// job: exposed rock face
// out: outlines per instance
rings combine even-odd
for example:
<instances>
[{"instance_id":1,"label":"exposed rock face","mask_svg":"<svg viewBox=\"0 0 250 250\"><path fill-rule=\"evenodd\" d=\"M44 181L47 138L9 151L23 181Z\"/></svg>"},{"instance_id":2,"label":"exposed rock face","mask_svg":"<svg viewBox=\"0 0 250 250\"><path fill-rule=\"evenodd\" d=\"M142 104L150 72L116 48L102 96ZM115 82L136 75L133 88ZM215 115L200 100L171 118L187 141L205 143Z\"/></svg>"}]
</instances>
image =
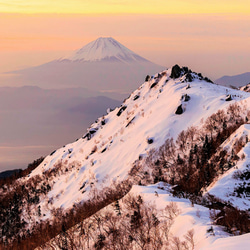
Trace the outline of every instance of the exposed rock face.
<instances>
[{"instance_id":1,"label":"exposed rock face","mask_svg":"<svg viewBox=\"0 0 250 250\"><path fill-rule=\"evenodd\" d=\"M185 102L189 101L191 98L189 95L186 94L182 96L182 100Z\"/></svg>"},{"instance_id":2,"label":"exposed rock face","mask_svg":"<svg viewBox=\"0 0 250 250\"><path fill-rule=\"evenodd\" d=\"M154 141L154 139L152 138L148 138L147 141L148 144L152 144Z\"/></svg>"},{"instance_id":3,"label":"exposed rock face","mask_svg":"<svg viewBox=\"0 0 250 250\"><path fill-rule=\"evenodd\" d=\"M119 110L117 114L117 116L120 116L122 113L127 107L126 105L124 106L122 106Z\"/></svg>"},{"instance_id":4,"label":"exposed rock face","mask_svg":"<svg viewBox=\"0 0 250 250\"><path fill-rule=\"evenodd\" d=\"M150 87L151 89L155 87L158 83L158 81L155 81Z\"/></svg>"},{"instance_id":5,"label":"exposed rock face","mask_svg":"<svg viewBox=\"0 0 250 250\"><path fill-rule=\"evenodd\" d=\"M176 64L176 65L172 67L172 71L170 77L174 79L180 77L181 75L182 70L181 69L179 66L179 65Z\"/></svg>"},{"instance_id":6,"label":"exposed rock face","mask_svg":"<svg viewBox=\"0 0 250 250\"><path fill-rule=\"evenodd\" d=\"M134 101L138 99L140 96L141 95L135 95L135 97L133 99Z\"/></svg>"},{"instance_id":7,"label":"exposed rock face","mask_svg":"<svg viewBox=\"0 0 250 250\"><path fill-rule=\"evenodd\" d=\"M228 96L227 94L225 101L231 101L232 100L232 96L229 94Z\"/></svg>"},{"instance_id":8,"label":"exposed rock face","mask_svg":"<svg viewBox=\"0 0 250 250\"><path fill-rule=\"evenodd\" d=\"M182 114L184 112L182 106L182 104L178 106L176 112L174 113L179 115Z\"/></svg>"},{"instance_id":9,"label":"exposed rock face","mask_svg":"<svg viewBox=\"0 0 250 250\"><path fill-rule=\"evenodd\" d=\"M205 76L204 80L210 83L215 83L213 81L206 77Z\"/></svg>"},{"instance_id":10,"label":"exposed rock face","mask_svg":"<svg viewBox=\"0 0 250 250\"><path fill-rule=\"evenodd\" d=\"M148 82L151 78L148 74L145 79L145 82Z\"/></svg>"},{"instance_id":11,"label":"exposed rock face","mask_svg":"<svg viewBox=\"0 0 250 250\"><path fill-rule=\"evenodd\" d=\"M193 78L194 77L190 74L192 73L188 73L187 72L186 77L187 82L192 82Z\"/></svg>"}]
</instances>

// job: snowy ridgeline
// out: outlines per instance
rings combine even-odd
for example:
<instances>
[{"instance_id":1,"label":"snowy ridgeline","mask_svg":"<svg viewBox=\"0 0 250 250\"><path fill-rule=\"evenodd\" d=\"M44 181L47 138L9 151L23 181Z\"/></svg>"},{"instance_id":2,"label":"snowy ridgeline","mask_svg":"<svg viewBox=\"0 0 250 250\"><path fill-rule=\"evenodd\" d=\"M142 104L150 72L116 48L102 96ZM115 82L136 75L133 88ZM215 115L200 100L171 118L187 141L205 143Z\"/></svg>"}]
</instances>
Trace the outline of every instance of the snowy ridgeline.
<instances>
[{"instance_id":1,"label":"snowy ridgeline","mask_svg":"<svg viewBox=\"0 0 250 250\"><path fill-rule=\"evenodd\" d=\"M248 93L229 89L200 80L198 76L190 82L186 82L185 76L174 79L170 78L171 72L171 68L154 77L136 90L131 95L122 105L106 115L100 118L94 123L90 127L85 135L74 143L67 145L47 156L42 164L32 172L31 177L40 174L48 173L53 170L56 173L56 167L63 169L53 177L54 183L52 190L49 192L46 199L54 199L53 207L58 207L69 208L75 203L86 200L93 186L98 189L111 185L113 181L122 181L126 179L133 163L140 158L146 157L151 149L158 148L169 138L177 139L179 133L189 127L194 126L201 127L205 120L220 109L224 109L229 106L232 102L239 101L248 103L250 101ZM225 100L230 93L234 100L229 102ZM180 106L183 113L179 115L174 114ZM190 100L185 100L185 95L189 96Z\"/></svg>"},{"instance_id":2,"label":"snowy ridgeline","mask_svg":"<svg viewBox=\"0 0 250 250\"><path fill-rule=\"evenodd\" d=\"M75 142L68 144L53 152L28 176L18 181L20 186L28 182L32 190L39 190L34 193L27 191L27 200L22 202L23 207L20 217L27 222L26 229L32 231L33 225L47 220L52 221L59 215L70 209L81 211L80 204L87 204L89 200L101 199L100 192L106 190L116 200L121 198L121 193L116 194L114 190L121 183L127 183L127 191L133 184L144 183L152 183L152 176L166 180L172 184L178 183L179 179L185 177L185 163L191 162L190 174L195 177L204 170L203 183L199 179L189 180L192 185L197 183L200 187L206 200L210 192L214 195L217 203L225 201L228 207L233 206L243 210L248 209L250 203L247 191L248 186L243 186L243 192L237 192L237 187L241 188L247 176L248 166L248 125L241 125L250 114L246 111L250 105L250 94L237 90L230 89L213 84L209 80L185 67L181 69L176 66L153 76L147 76L146 81L125 100L121 106L101 117L92 124L84 135ZM190 201L186 199L175 198L165 188L165 184L160 184L163 190L159 190L156 186L146 187L134 186L131 192L142 196L145 201L154 201L157 208L161 209L170 205L171 200L178 208L178 213L169 228L171 236L176 246L184 241L192 249L193 242L196 249L211 247L216 250L221 245L245 243L249 235L235 237L232 244L230 238L218 239L230 235L222 231L221 227L212 225L209 213L209 209L198 205L192 206ZM206 176L209 171L199 168L204 160L208 169L212 166L207 159L212 158L230 162L231 166L214 164L213 176ZM176 143L164 151L158 151L171 137ZM183 190L176 190L182 185L174 185L171 192L184 197ZM193 127L194 136L187 135L180 137L180 133ZM221 147L217 138L226 138L228 132L230 136ZM161 173L154 174L155 166L163 166ZM198 150L191 160L188 160L188 153ZM186 137L190 139L182 144L179 139ZM142 162L153 168L146 171ZM160 152L166 154L162 165ZM219 143L218 148L212 148L212 142ZM238 150L232 154L232 149L237 145ZM157 157L159 161L151 161L152 156ZM168 165L168 161L172 161L172 170ZM135 250L137 243L131 238ZM24 198L26 191L25 186L22 191ZM29 202L32 202L32 213L29 207ZM107 236L98 240L104 242ZM194 200L203 205L201 196L200 201ZM171 148L175 148L174 152L169 153ZM92 239L92 244L96 243L96 239ZM168 175L175 178L168 180ZM220 154L217 159L216 151ZM236 229L235 234L241 233ZM193 163L194 158L198 164Z\"/></svg>"}]
</instances>

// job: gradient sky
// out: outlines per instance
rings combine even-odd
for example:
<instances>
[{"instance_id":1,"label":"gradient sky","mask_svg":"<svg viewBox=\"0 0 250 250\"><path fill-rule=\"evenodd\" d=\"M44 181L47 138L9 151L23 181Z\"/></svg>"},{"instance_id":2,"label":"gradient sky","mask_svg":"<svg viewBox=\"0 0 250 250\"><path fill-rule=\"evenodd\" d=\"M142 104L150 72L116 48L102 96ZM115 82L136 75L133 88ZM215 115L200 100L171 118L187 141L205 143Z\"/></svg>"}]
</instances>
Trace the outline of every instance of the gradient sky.
<instances>
[{"instance_id":1,"label":"gradient sky","mask_svg":"<svg viewBox=\"0 0 250 250\"><path fill-rule=\"evenodd\" d=\"M111 36L132 50L154 62L168 67L175 63L184 64L202 72L212 78L216 78L225 74L235 74L250 71L249 67L250 63L250 0L220 0L209 0L205 1L195 0L186 1L182 0L169 1L163 0L146 0L142 1L122 0L118 1L112 0L18 0L0 0L0 72L15 70L44 63L48 61L62 57L83 46L87 43L101 36Z\"/></svg>"},{"instance_id":2,"label":"gradient sky","mask_svg":"<svg viewBox=\"0 0 250 250\"><path fill-rule=\"evenodd\" d=\"M209 0L205 1L195 0L187 0L189 1L181 0L170 1L162 0L141 0L137 1L131 0L69 0L17 0L0 0L0 7L2 12L27 13L80 13L84 14L103 13L109 14L114 13L140 13L163 14L207 13L250 13L250 9L246 7L249 5L249 0Z\"/></svg>"}]
</instances>

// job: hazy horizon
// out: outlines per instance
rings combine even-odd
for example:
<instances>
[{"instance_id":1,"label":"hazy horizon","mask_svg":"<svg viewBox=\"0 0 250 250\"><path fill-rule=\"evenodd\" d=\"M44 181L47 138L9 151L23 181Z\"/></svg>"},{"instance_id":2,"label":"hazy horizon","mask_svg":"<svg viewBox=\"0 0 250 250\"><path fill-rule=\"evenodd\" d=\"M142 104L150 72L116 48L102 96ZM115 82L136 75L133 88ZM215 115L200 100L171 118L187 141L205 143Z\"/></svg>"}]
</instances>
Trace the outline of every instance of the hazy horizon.
<instances>
[{"instance_id":1,"label":"hazy horizon","mask_svg":"<svg viewBox=\"0 0 250 250\"><path fill-rule=\"evenodd\" d=\"M246 14L173 14L169 15L143 14L99 15L94 16L79 14L75 15L69 14L10 14L2 13L0 20L1 39L0 44L0 55L2 59L0 63L0 72L12 71L39 65L65 56L101 36L111 36L133 51L151 61L165 67L169 67L177 63L203 73L214 80L222 76L239 74L250 71L249 67L250 63L249 55L250 51L250 28L248 24L250 20L250 16Z\"/></svg>"}]
</instances>

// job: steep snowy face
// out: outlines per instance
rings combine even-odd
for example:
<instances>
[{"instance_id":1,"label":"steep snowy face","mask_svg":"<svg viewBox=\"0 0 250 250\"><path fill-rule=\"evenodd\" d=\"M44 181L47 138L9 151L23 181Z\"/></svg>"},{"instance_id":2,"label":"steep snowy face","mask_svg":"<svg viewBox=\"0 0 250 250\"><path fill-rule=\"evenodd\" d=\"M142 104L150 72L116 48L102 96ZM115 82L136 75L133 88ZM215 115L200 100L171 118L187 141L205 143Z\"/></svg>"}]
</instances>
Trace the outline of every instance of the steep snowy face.
<instances>
[{"instance_id":1,"label":"steep snowy face","mask_svg":"<svg viewBox=\"0 0 250 250\"><path fill-rule=\"evenodd\" d=\"M185 68L181 69L175 66L171 69L166 70L151 77L147 77L146 82L133 92L129 98L118 108L104 116L99 118L96 122L92 124L85 135L75 142L67 145L59 149L47 156L42 164L32 172L30 176L41 175L50 175L55 172L52 189L48 194L45 200L53 199L53 207L71 208L73 204L86 200L94 187L100 190L107 186L111 186L114 181L120 181L124 180L128 177L128 173L137 159L146 156L151 149L158 148L164 143L166 139L172 137L176 139L179 133L191 126L202 126L201 121L219 110L228 107L231 103L242 100L249 100L249 93L230 89L210 83L208 79L204 78L199 74L194 73ZM42 211L46 214L46 208L45 204L41 204ZM232 98L228 101L229 93Z\"/></svg>"},{"instance_id":2,"label":"steep snowy face","mask_svg":"<svg viewBox=\"0 0 250 250\"><path fill-rule=\"evenodd\" d=\"M85 46L78 50L71 56L64 58L69 60L76 61L86 61L90 62L103 61L109 61L114 62L119 61L128 63L137 61L146 62L147 60L140 56L136 54L111 37L101 37L91 42Z\"/></svg>"},{"instance_id":3,"label":"steep snowy face","mask_svg":"<svg viewBox=\"0 0 250 250\"><path fill-rule=\"evenodd\" d=\"M23 188L27 194L22 204L20 219L27 222L27 229L32 230L33 226L44 220L52 220L65 209L75 208L87 201L96 201L100 198L99 193L103 191L109 193L119 186L115 185L128 180L133 184L147 176L149 172L136 172L136 163L150 160L150 156L165 143L167 139L182 140L188 137L179 137L180 132L192 126L198 132L202 132L201 129L206 129L204 125L214 125L205 121L220 110L228 111L231 105L236 118L238 110L230 103L250 108L250 93L228 88L214 84L207 78L190 70L186 67L181 68L176 65L170 68L152 76L147 75L144 83L129 96L120 106L113 110L108 109L106 114L96 120L87 130L85 134L74 142L54 151L44 159L42 163L27 176L16 181L22 193ZM237 165L218 176L205 191L215 196L225 200L240 208L249 209L250 200L244 201L249 194L249 172L250 146L249 142L250 128L248 123L236 130L220 147L230 152L238 143L243 145L239 152L234 152L238 154ZM211 237L207 242L208 209L200 207L194 208L186 201L180 202L175 198L168 201L177 201L180 205L182 213L171 228L171 233L179 237L186 227L185 234L189 228L194 228L198 239L203 239L196 245L197 249L203 249L204 244L210 244ZM157 190L146 187L135 187L133 192L144 193L150 192L149 200L158 200L156 204L165 204L168 198L166 197L160 201L162 193ZM181 148L173 147L175 151L180 152ZM215 250L217 245L215 240L213 246ZM203 139L198 143L202 146L202 141L207 141ZM193 219L196 210L196 217L197 221ZM32 203L32 210L28 208ZM234 193L240 196L235 198ZM199 160L196 165L201 165ZM222 166L224 172L226 167ZM169 159L174 157L170 155Z\"/></svg>"}]
</instances>

